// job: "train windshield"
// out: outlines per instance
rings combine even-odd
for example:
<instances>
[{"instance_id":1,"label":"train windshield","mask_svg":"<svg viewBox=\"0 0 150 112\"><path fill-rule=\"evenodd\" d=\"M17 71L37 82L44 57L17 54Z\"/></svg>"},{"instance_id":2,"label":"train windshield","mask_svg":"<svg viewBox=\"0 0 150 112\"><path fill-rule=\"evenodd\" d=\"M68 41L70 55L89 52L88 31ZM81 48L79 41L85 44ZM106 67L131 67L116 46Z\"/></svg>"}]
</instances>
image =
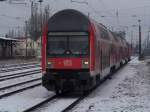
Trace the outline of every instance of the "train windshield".
<instances>
[{"instance_id":1,"label":"train windshield","mask_svg":"<svg viewBox=\"0 0 150 112\"><path fill-rule=\"evenodd\" d=\"M64 36L60 35L58 37L58 35L56 36L52 35L54 36L49 36L48 39L47 48L47 52L48 56L67 56L65 55L70 56L87 56L89 53L89 42L88 35L68 35Z\"/></svg>"}]
</instances>

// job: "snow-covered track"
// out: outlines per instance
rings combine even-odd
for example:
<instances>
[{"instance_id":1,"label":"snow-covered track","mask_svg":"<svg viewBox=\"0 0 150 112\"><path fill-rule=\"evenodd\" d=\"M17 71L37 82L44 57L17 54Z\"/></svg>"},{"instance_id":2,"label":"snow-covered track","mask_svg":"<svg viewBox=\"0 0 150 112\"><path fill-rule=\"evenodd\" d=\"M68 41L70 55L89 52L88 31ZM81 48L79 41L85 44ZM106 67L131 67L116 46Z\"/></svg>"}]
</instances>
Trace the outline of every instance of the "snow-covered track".
<instances>
[{"instance_id":1,"label":"snow-covered track","mask_svg":"<svg viewBox=\"0 0 150 112\"><path fill-rule=\"evenodd\" d=\"M87 97L95 90L104 82L106 82L104 81L110 78L108 77L106 78L105 78L98 84L94 87L88 92L86 94L82 95L81 96L76 98L72 100L72 103L71 103L66 106L64 106L66 107L61 109L60 108L61 112L67 112L73 108L75 108L73 107L80 103L83 99ZM60 101L61 102L60 100L62 99L58 97L65 95L64 94L66 93L61 93L61 94L53 96L52 98L49 98L31 107L23 111L24 112L30 112L35 111L36 112L36 110L40 109L41 107L41 109L45 108L44 105L45 105L52 102L53 100L57 99L56 104ZM65 101L65 98L64 99Z\"/></svg>"},{"instance_id":2,"label":"snow-covered track","mask_svg":"<svg viewBox=\"0 0 150 112\"><path fill-rule=\"evenodd\" d=\"M24 112L33 112L33 111L37 112L35 111L41 108L42 110L44 106L45 109L44 105L45 105L54 101L55 99L56 101L56 105L58 101L58 103L62 101L59 101L63 99L63 101L67 100L64 98L60 98L62 97L64 97L62 96L66 93L62 93L58 95L56 95L41 102L23 111ZM65 105L65 108L60 109L61 111L62 112L66 112L70 110L81 101L94 91L100 84L99 84L93 88L88 92L86 93L88 94L81 95L78 99L78 97L74 99L70 99L73 100L71 102L73 103L69 103L66 107ZM101 83L104 82L103 80Z\"/></svg>"},{"instance_id":3,"label":"snow-covered track","mask_svg":"<svg viewBox=\"0 0 150 112\"><path fill-rule=\"evenodd\" d=\"M41 71L41 69L38 70L30 71L18 73L8 75L0 76L0 81L3 81L12 79L21 77L28 76L34 74L42 72Z\"/></svg>"},{"instance_id":4,"label":"snow-covered track","mask_svg":"<svg viewBox=\"0 0 150 112\"><path fill-rule=\"evenodd\" d=\"M80 97L72 103L66 107L66 108L61 111L62 112L67 112L71 110L72 109L84 99L87 97L95 90L108 79L110 78L108 77L105 78L98 84L89 91L85 93L87 94L84 94L84 95Z\"/></svg>"},{"instance_id":5,"label":"snow-covered track","mask_svg":"<svg viewBox=\"0 0 150 112\"><path fill-rule=\"evenodd\" d=\"M87 96L85 95L79 98L67 107L63 110L60 112L68 112L70 110L75 106Z\"/></svg>"},{"instance_id":6,"label":"snow-covered track","mask_svg":"<svg viewBox=\"0 0 150 112\"><path fill-rule=\"evenodd\" d=\"M23 111L24 112L37 112L35 111L39 109L40 111L40 107L42 110L44 106L45 109L44 105L48 104L49 103L53 102L53 100L58 99L56 101L56 105L58 101L59 104L60 101L59 100L61 100L61 98L59 99L59 96L64 96L60 94L61 95L56 95L41 102ZM61 109L60 108L61 112L68 112L70 110L81 101L90 94L93 90L90 91L90 92L78 98L73 99L72 103L71 103L66 106L64 106L66 107ZM65 97L64 99L63 103L65 101Z\"/></svg>"},{"instance_id":7,"label":"snow-covered track","mask_svg":"<svg viewBox=\"0 0 150 112\"><path fill-rule=\"evenodd\" d=\"M55 95L51 97L33 106L29 108L24 110L23 112L30 112L35 110L43 105L48 103L48 102L52 101L57 98L59 97L59 95Z\"/></svg>"},{"instance_id":8,"label":"snow-covered track","mask_svg":"<svg viewBox=\"0 0 150 112\"><path fill-rule=\"evenodd\" d=\"M0 68L12 68L20 66L32 65L36 65L40 63L37 62L30 62L26 63L22 63L12 64L2 64L1 63Z\"/></svg>"},{"instance_id":9,"label":"snow-covered track","mask_svg":"<svg viewBox=\"0 0 150 112\"><path fill-rule=\"evenodd\" d=\"M25 112L34 112L42 110L47 110L48 107L48 110L52 110L53 112L53 107L57 107L57 105L62 104L65 102L66 103L65 106L61 107L59 107L59 111L62 112L67 112L74 108L74 107L86 98L91 94L100 86L107 80L111 79L111 75L115 75L118 70L116 71L112 74L102 80L100 80L102 81L90 90L91 91L86 92L86 94L79 96L81 97L72 98L74 99L70 98L69 97L69 102L67 102L68 98L67 99L62 96L64 95L60 94L55 96L51 98L49 98L39 103L24 110L22 111ZM123 68L122 66L121 68ZM47 104L47 108L46 106Z\"/></svg>"},{"instance_id":10,"label":"snow-covered track","mask_svg":"<svg viewBox=\"0 0 150 112\"><path fill-rule=\"evenodd\" d=\"M21 92L26 90L31 89L33 88L41 85L41 82L38 81L42 79L37 79L36 81L36 79L33 81L34 80L30 81L26 82L28 81L24 82L21 83L23 84L19 83L21 84L11 85L10 87L8 86L0 89L4 89L2 90L1 91L5 91L5 89L6 89L10 88L8 89L12 88L16 88L16 86L21 86L25 84L26 84L26 87L22 87L18 89L16 89L12 91L10 89L10 91L5 93L5 92L4 93L0 95L0 99L6 97L7 97L14 94ZM29 83L31 83L30 86ZM33 83L34 83L36 84L31 84ZM11 86L12 86L13 87L11 87Z\"/></svg>"},{"instance_id":11,"label":"snow-covered track","mask_svg":"<svg viewBox=\"0 0 150 112\"><path fill-rule=\"evenodd\" d=\"M6 69L0 68L1 69L0 72L1 73L9 72L14 71L20 70L33 68L40 67L40 65L27 65L25 66L20 66L13 68L8 68Z\"/></svg>"},{"instance_id":12,"label":"snow-covered track","mask_svg":"<svg viewBox=\"0 0 150 112\"><path fill-rule=\"evenodd\" d=\"M0 88L0 92L1 90L5 90L13 87L20 86L24 84L26 84L32 82L38 81L42 79L41 78L37 78L35 79L34 79L22 82L15 84L4 87Z\"/></svg>"},{"instance_id":13,"label":"snow-covered track","mask_svg":"<svg viewBox=\"0 0 150 112\"><path fill-rule=\"evenodd\" d=\"M106 77L102 80L101 80L99 84L98 84L88 92L79 98L67 107L63 110L60 112L67 112L71 110L72 109L84 99L87 97L95 90L105 82L107 80L112 78L110 77L114 75L120 70L116 70L118 71L115 71ZM120 68L118 69L122 69L125 65L124 65Z\"/></svg>"}]
</instances>

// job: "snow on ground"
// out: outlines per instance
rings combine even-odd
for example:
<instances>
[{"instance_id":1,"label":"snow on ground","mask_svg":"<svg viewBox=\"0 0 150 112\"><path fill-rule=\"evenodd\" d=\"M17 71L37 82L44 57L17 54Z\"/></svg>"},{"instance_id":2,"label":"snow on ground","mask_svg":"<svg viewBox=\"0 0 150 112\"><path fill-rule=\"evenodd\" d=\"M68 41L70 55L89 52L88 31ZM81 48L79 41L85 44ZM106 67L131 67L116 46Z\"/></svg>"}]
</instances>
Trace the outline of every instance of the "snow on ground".
<instances>
[{"instance_id":1,"label":"snow on ground","mask_svg":"<svg viewBox=\"0 0 150 112\"><path fill-rule=\"evenodd\" d=\"M42 80L38 81L40 80L36 81L25 84L18 86L12 87L8 89L2 90L0 92L0 96L6 94L10 93L14 91L20 90L20 89L29 87L42 82L40 81Z\"/></svg>"},{"instance_id":2,"label":"snow on ground","mask_svg":"<svg viewBox=\"0 0 150 112\"><path fill-rule=\"evenodd\" d=\"M27 76L16 78L8 80L2 81L0 81L0 88L4 87L15 84L27 81L39 78L41 78L42 74L40 73L36 74L35 74ZM1 92L1 91L0 90L0 92Z\"/></svg>"},{"instance_id":3,"label":"snow on ground","mask_svg":"<svg viewBox=\"0 0 150 112\"><path fill-rule=\"evenodd\" d=\"M72 112L150 112L150 65L149 63L148 65L146 61L140 61L136 60L139 58L134 58L129 64L125 66L112 76L112 78L107 80L97 89L87 98L85 99L72 110ZM54 93L53 92L49 92L44 88L42 86L27 90L22 92L3 99L0 99L0 112L20 112L29 107L36 104L41 101L45 99L54 95ZM46 105L46 107L39 111L46 112L58 111L60 110L66 105L67 105L75 99L72 99L62 98L62 100L57 100L52 103Z\"/></svg>"},{"instance_id":4,"label":"snow on ground","mask_svg":"<svg viewBox=\"0 0 150 112\"><path fill-rule=\"evenodd\" d=\"M36 67L34 68L33 66L32 68L28 69L30 68L25 69L12 71L8 72L0 73L0 76L4 76L18 73L26 72L31 71L40 70L42 68L40 67Z\"/></svg>"},{"instance_id":5,"label":"snow on ground","mask_svg":"<svg viewBox=\"0 0 150 112\"><path fill-rule=\"evenodd\" d=\"M0 60L0 68L2 65L5 66L17 64L23 64L24 63L25 64L30 63L28 64L33 63L37 63L35 62L39 63L40 61L36 59L2 59L4 60Z\"/></svg>"},{"instance_id":6,"label":"snow on ground","mask_svg":"<svg viewBox=\"0 0 150 112\"><path fill-rule=\"evenodd\" d=\"M122 69L117 72L109 81L109 79L105 82L87 98L84 100L71 111L74 112L150 112L150 65L147 65L146 62L136 60L139 58L135 58L126 66Z\"/></svg>"},{"instance_id":7,"label":"snow on ground","mask_svg":"<svg viewBox=\"0 0 150 112\"><path fill-rule=\"evenodd\" d=\"M18 64L14 66L8 65L2 67L1 65L0 68L0 72L3 71L1 72L6 71L9 69L16 69L25 67L29 67L40 66L40 64L32 63L32 66L31 64L25 65Z\"/></svg>"},{"instance_id":8,"label":"snow on ground","mask_svg":"<svg viewBox=\"0 0 150 112\"><path fill-rule=\"evenodd\" d=\"M38 110L35 110L35 112L61 112L69 105L77 100L79 98L75 97L77 98L60 98L56 99L49 103L45 105L43 105L45 106L41 108L43 109L39 108Z\"/></svg>"},{"instance_id":9,"label":"snow on ground","mask_svg":"<svg viewBox=\"0 0 150 112\"><path fill-rule=\"evenodd\" d=\"M36 87L16 94L3 99L0 99L0 112L21 112L26 109L46 99L53 96L55 94L52 92L48 92L44 87L40 86L38 87Z\"/></svg>"}]
</instances>

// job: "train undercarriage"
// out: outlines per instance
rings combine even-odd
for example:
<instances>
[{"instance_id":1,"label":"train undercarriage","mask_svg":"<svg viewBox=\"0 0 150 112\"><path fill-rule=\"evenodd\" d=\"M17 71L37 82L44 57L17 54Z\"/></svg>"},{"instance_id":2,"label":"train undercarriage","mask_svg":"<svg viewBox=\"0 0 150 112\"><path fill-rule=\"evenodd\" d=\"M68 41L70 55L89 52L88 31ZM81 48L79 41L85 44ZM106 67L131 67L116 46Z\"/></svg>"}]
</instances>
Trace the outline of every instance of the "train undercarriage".
<instances>
[{"instance_id":1,"label":"train undercarriage","mask_svg":"<svg viewBox=\"0 0 150 112\"><path fill-rule=\"evenodd\" d=\"M48 89L50 91L55 91L56 93L56 94L66 91L71 91L86 92L93 87L96 83L95 84L96 79L94 77L90 77L90 73L88 69L84 69L86 70L58 70L60 71L56 70L51 70L44 75L43 74L42 81L42 85Z\"/></svg>"}]
</instances>

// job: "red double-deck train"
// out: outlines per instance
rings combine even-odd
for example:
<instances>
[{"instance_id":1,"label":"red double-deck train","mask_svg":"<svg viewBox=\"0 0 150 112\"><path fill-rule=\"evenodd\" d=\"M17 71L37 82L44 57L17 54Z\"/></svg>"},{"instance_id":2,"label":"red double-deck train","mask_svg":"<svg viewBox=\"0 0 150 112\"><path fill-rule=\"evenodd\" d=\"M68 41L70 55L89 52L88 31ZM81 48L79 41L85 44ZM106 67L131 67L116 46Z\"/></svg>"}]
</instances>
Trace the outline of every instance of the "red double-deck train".
<instances>
[{"instance_id":1,"label":"red double-deck train","mask_svg":"<svg viewBox=\"0 0 150 112\"><path fill-rule=\"evenodd\" d=\"M118 68L123 64L127 63L130 59L131 54L131 50L130 46L125 39L118 36L114 33L110 31L103 25L96 22L83 14L82 13L72 9L67 9L57 13L50 18L44 31L42 43L42 85L51 91L55 91L57 93L61 92L67 89L72 89L78 91L86 91L98 83L102 79L108 75L111 72Z\"/></svg>"}]
</instances>

